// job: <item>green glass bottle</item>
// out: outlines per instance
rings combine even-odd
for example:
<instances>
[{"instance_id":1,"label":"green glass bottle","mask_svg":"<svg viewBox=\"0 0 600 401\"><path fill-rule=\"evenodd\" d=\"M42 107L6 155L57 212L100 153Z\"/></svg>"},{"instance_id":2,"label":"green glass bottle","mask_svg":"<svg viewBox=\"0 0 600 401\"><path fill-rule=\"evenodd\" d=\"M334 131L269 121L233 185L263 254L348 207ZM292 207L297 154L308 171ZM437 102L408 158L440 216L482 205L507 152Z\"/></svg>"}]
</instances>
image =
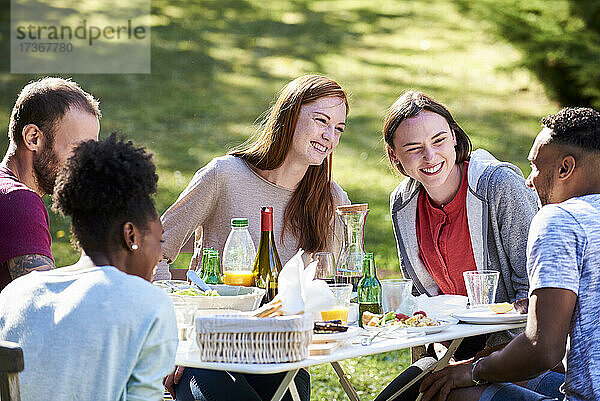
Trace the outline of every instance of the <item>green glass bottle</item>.
<instances>
[{"instance_id":1,"label":"green glass bottle","mask_svg":"<svg viewBox=\"0 0 600 401\"><path fill-rule=\"evenodd\" d=\"M380 283L376 276L376 271L375 267L374 256L372 252L366 252L364 256L363 265L363 272L362 277L359 282L357 290L358 294L359 312L358 320L360 328L363 326L362 319L363 312L368 311L375 314L380 314L382 311L382 288Z\"/></svg>"},{"instance_id":2,"label":"green glass bottle","mask_svg":"<svg viewBox=\"0 0 600 401\"><path fill-rule=\"evenodd\" d=\"M219 252L216 250L210 250L208 261L208 265L206 277L204 280L207 284L223 284L223 278L220 270L219 257Z\"/></svg>"},{"instance_id":3,"label":"green glass bottle","mask_svg":"<svg viewBox=\"0 0 600 401\"><path fill-rule=\"evenodd\" d=\"M210 254L210 252L214 249L212 248L203 248L202 253L202 258L200 270L201 271L197 272L200 277L201 277L204 281L206 277L208 272L208 265Z\"/></svg>"},{"instance_id":4,"label":"green glass bottle","mask_svg":"<svg viewBox=\"0 0 600 401\"><path fill-rule=\"evenodd\" d=\"M261 234L260 241L253 268L254 286L266 289L266 295L263 302L270 302L278 294L278 277L282 267L276 247L273 231L273 207L261 207Z\"/></svg>"}]
</instances>

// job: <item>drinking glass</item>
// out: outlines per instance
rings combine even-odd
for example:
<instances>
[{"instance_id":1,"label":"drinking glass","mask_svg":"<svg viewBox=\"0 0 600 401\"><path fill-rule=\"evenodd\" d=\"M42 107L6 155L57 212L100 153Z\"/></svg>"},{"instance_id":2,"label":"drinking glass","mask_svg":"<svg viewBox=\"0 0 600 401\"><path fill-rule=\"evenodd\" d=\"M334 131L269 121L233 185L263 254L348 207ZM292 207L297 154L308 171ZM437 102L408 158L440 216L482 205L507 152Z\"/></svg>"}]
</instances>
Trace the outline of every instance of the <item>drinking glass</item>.
<instances>
[{"instance_id":1,"label":"drinking glass","mask_svg":"<svg viewBox=\"0 0 600 401\"><path fill-rule=\"evenodd\" d=\"M173 298L173 302L177 324L179 343L187 350L193 349L193 345L195 344L194 331L194 318L195 306L189 303L179 299Z\"/></svg>"},{"instance_id":2,"label":"drinking glass","mask_svg":"<svg viewBox=\"0 0 600 401\"><path fill-rule=\"evenodd\" d=\"M352 284L330 284L329 287L333 294L335 299L335 304L332 310L321 311L321 318L324 320L341 320L345 324L348 320L348 314L352 290Z\"/></svg>"},{"instance_id":3,"label":"drinking glass","mask_svg":"<svg viewBox=\"0 0 600 401\"><path fill-rule=\"evenodd\" d=\"M466 287L470 305L472 307L494 303L495 301L496 292L499 278L499 272L492 270L482 270L478 271L471 271L463 272Z\"/></svg>"},{"instance_id":4,"label":"drinking glass","mask_svg":"<svg viewBox=\"0 0 600 401\"><path fill-rule=\"evenodd\" d=\"M333 283L335 276L335 266L333 254L330 252L316 252L313 257L313 261L316 261L315 279L322 279L329 282Z\"/></svg>"},{"instance_id":5,"label":"drinking glass","mask_svg":"<svg viewBox=\"0 0 600 401\"><path fill-rule=\"evenodd\" d=\"M409 301L412 291L413 282L409 279L387 279L381 280L382 290L382 302L383 312L386 313L390 311L399 312L403 312L405 308L400 307Z\"/></svg>"}]
</instances>

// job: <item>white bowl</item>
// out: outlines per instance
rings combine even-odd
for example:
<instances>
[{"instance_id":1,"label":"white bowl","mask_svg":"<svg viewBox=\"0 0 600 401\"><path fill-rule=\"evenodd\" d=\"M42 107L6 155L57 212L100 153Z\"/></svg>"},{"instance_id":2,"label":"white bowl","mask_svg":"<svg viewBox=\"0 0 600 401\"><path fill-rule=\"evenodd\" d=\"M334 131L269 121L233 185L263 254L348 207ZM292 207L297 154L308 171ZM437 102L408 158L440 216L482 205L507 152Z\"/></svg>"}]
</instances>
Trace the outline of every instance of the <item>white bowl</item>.
<instances>
[{"instance_id":1,"label":"white bowl","mask_svg":"<svg viewBox=\"0 0 600 401\"><path fill-rule=\"evenodd\" d=\"M180 280L160 280L153 283L171 294L174 300L180 300L192 304L198 309L222 309L242 311L251 311L257 309L266 291L262 289L254 287L232 286L223 284L215 285L209 285L212 289L217 290L219 296L203 296L177 295L172 293L172 290L165 281L181 290L192 287L188 282Z\"/></svg>"}]
</instances>

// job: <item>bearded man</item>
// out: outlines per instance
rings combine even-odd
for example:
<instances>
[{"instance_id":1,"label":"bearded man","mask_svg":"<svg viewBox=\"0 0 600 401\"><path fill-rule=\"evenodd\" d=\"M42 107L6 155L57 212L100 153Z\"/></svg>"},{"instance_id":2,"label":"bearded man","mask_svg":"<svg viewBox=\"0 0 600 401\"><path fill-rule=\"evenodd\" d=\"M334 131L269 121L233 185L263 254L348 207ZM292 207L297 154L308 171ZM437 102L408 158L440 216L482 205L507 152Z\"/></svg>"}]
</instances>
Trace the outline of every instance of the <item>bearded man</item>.
<instances>
[{"instance_id":1,"label":"bearded man","mask_svg":"<svg viewBox=\"0 0 600 401\"><path fill-rule=\"evenodd\" d=\"M41 197L45 194L52 194L57 173L68 157L76 144L90 139L97 140L99 132L99 102L91 95L80 88L76 82L59 78L46 78L27 84L20 93L13 108L9 125L9 147L0 166L0 277L0 292L11 280L35 270L48 270L55 267L50 247L51 243L48 214Z\"/></svg>"}]
</instances>

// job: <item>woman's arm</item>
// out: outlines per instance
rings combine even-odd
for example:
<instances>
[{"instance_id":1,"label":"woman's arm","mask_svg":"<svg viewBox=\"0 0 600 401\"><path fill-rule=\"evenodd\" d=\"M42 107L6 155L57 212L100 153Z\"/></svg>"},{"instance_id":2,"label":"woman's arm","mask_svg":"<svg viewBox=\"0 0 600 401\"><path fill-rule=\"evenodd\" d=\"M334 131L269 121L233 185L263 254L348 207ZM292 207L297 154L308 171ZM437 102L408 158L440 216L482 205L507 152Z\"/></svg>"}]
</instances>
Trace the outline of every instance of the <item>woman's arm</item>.
<instances>
[{"instance_id":1,"label":"woman's arm","mask_svg":"<svg viewBox=\"0 0 600 401\"><path fill-rule=\"evenodd\" d=\"M219 189L218 164L216 158L204 167L196 172L193 178L175 202L167 210L161 218L164 230L162 250L164 258L170 263L176 259L181 248L194 233L198 227L202 226L207 217L213 212L216 207L219 196ZM160 263L156 273L160 274L161 264L163 269L166 263Z\"/></svg>"}]
</instances>

